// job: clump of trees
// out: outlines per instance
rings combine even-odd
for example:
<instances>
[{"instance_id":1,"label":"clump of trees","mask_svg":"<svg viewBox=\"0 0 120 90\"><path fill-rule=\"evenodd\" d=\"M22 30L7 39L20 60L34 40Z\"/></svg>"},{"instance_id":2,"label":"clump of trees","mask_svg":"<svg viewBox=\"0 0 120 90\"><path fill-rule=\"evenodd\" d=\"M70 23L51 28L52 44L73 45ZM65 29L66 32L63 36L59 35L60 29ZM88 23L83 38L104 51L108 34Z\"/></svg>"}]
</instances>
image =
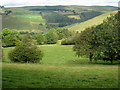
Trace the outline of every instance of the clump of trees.
<instances>
[{"instance_id":1,"label":"clump of trees","mask_svg":"<svg viewBox=\"0 0 120 90\"><path fill-rule=\"evenodd\" d=\"M118 19L120 16L118 13L115 15L111 15L111 17L107 18L103 23L97 26L94 26L90 28L88 28L80 33L80 35L74 47L73 48L77 55L80 56L84 56L84 55L88 57L89 57L90 61L91 64L93 59L96 60L106 60L111 62L112 65L113 60L119 60L120 55L119 51L120 51L119 43L120 45L120 40L118 36L119 29L120 27L119 23L119 19Z\"/></svg>"},{"instance_id":2,"label":"clump of trees","mask_svg":"<svg viewBox=\"0 0 120 90\"><path fill-rule=\"evenodd\" d=\"M45 35L45 40L46 38L45 43L50 44L56 44L58 40L59 40L70 37L71 35L72 37L72 33L69 31L68 30L68 29L59 28L55 29L53 28L49 30Z\"/></svg>"},{"instance_id":3,"label":"clump of trees","mask_svg":"<svg viewBox=\"0 0 120 90\"><path fill-rule=\"evenodd\" d=\"M31 36L29 35L24 35L22 38L22 39L16 47L9 52L9 59L13 61L14 62L18 62L31 63L29 62L34 63L41 62L39 61L43 59L41 58L45 55L43 53L37 45L36 46L34 41L33 41Z\"/></svg>"},{"instance_id":4,"label":"clump of trees","mask_svg":"<svg viewBox=\"0 0 120 90\"><path fill-rule=\"evenodd\" d=\"M13 31L7 28L4 28L2 31L2 46L4 47L8 47L15 46L20 40L20 35L17 31L13 30Z\"/></svg>"}]
</instances>

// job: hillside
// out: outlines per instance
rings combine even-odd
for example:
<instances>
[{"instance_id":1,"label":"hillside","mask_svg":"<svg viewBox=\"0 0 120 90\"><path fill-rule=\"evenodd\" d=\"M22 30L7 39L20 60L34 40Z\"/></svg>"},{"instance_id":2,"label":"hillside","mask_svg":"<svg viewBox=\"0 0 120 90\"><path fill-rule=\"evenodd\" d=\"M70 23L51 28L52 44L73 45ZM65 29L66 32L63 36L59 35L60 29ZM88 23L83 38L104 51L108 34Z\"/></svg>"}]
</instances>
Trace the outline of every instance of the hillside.
<instances>
[{"instance_id":1,"label":"hillside","mask_svg":"<svg viewBox=\"0 0 120 90\"><path fill-rule=\"evenodd\" d=\"M101 6L102 7L98 6L29 6L27 7L20 7L4 8L2 9L3 21L3 28L18 29L16 30L22 31L20 30L25 30L33 32L47 32L50 28L54 28L63 27L69 25L75 24L76 23L80 23L95 17L100 15L104 13L113 11L117 9L117 7ZM8 14L6 14L6 11L12 11Z\"/></svg>"},{"instance_id":2,"label":"hillside","mask_svg":"<svg viewBox=\"0 0 120 90\"><path fill-rule=\"evenodd\" d=\"M114 14L118 11L112 11L114 12L109 12L96 17L81 23L74 24L70 26L66 26L65 28L67 28L71 31L79 31L80 32L84 30L85 28L90 27L94 25L98 25L102 23L104 19L105 19L111 15L109 14Z\"/></svg>"}]
</instances>

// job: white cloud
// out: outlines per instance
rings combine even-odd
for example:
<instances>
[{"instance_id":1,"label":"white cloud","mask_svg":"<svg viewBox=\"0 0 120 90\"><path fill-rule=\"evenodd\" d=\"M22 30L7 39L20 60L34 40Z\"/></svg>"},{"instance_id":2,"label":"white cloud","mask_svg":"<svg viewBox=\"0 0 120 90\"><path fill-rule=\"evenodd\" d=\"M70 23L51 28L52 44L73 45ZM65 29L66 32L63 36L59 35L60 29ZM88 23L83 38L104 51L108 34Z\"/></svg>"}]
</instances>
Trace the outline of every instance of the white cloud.
<instances>
[{"instance_id":1,"label":"white cloud","mask_svg":"<svg viewBox=\"0 0 120 90\"><path fill-rule=\"evenodd\" d=\"M88 6L89 4L89 6L94 5L102 5L103 7L103 5L118 6L118 0L1 0L0 3L1 5L10 6L35 6L39 5L37 6L44 5L84 5Z\"/></svg>"}]
</instances>

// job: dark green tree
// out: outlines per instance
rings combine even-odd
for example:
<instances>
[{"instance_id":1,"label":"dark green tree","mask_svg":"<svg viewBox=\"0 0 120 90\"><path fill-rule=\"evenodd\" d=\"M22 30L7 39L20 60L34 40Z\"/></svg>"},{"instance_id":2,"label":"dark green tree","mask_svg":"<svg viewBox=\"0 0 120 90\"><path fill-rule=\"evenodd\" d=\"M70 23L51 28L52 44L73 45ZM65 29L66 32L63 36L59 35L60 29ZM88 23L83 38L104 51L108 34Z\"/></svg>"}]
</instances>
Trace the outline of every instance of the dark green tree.
<instances>
[{"instance_id":1,"label":"dark green tree","mask_svg":"<svg viewBox=\"0 0 120 90\"><path fill-rule=\"evenodd\" d=\"M81 56L85 56L89 57L90 63L91 65L93 56L97 49L97 45L95 45L96 41L95 43L95 37L94 32L95 34L94 29L94 27L90 28L88 28L80 33L79 37L77 38L75 46L74 45L73 49L76 53L76 55Z\"/></svg>"},{"instance_id":2,"label":"dark green tree","mask_svg":"<svg viewBox=\"0 0 120 90\"><path fill-rule=\"evenodd\" d=\"M96 58L99 59L111 61L111 65L113 61L113 60L117 60L119 59L118 57L120 56L119 52L120 50L119 43L120 45L119 34L118 36L120 28L118 17L119 19L120 15L117 13L116 15L112 15L108 18L105 20L104 21L102 24L96 27L96 30L97 34L96 32L97 40L97 44L98 42L101 48L101 52L100 52L96 54Z\"/></svg>"},{"instance_id":3,"label":"dark green tree","mask_svg":"<svg viewBox=\"0 0 120 90\"><path fill-rule=\"evenodd\" d=\"M106 60L111 61L111 65L114 59L115 60L119 60L120 55L119 51L120 53L120 46L119 48L120 40L118 34L119 33L119 29L120 27L118 17L119 19L120 15L117 13L116 15L112 15L108 18L106 20L105 19L103 23L99 25L94 27L88 28L82 32L81 33L78 39L77 38L77 42L75 46L74 45L74 50L78 56L84 56L82 55L89 56L90 60L90 64L92 61L92 59L98 60L96 59L102 60Z\"/></svg>"}]
</instances>

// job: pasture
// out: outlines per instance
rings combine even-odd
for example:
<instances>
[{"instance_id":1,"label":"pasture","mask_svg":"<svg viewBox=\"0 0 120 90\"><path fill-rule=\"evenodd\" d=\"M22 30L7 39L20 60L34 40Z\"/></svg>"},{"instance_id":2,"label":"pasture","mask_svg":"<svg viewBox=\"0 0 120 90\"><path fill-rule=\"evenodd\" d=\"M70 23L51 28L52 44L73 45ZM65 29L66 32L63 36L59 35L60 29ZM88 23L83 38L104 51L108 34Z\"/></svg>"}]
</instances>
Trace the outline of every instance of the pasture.
<instances>
[{"instance_id":1,"label":"pasture","mask_svg":"<svg viewBox=\"0 0 120 90\"><path fill-rule=\"evenodd\" d=\"M3 62L2 66L3 70L2 77L3 84L3 88L118 88L118 65L109 65L110 62L107 62L99 61L99 64L89 64L89 62L88 58L80 57L75 56L75 52L72 51L72 45L63 45L55 44L53 45L40 45L39 47L43 50L45 55L43 59L39 62L41 63L36 64L28 63L30 64L16 63L11 63L11 62L8 58L8 53L11 48L13 48L14 47L7 48L3 48ZM109 64L104 64L107 63Z\"/></svg>"}]
</instances>

